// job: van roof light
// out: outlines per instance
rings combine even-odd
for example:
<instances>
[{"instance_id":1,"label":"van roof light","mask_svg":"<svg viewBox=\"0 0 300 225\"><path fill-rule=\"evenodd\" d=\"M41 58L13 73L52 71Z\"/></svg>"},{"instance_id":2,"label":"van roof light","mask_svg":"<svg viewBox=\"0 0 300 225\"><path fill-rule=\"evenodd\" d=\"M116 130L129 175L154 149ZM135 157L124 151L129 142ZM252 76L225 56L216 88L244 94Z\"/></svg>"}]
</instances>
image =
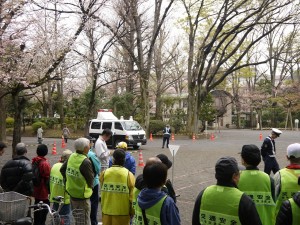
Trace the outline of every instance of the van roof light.
<instances>
[{"instance_id":1,"label":"van roof light","mask_svg":"<svg viewBox=\"0 0 300 225\"><path fill-rule=\"evenodd\" d=\"M129 120L133 121L133 117L131 115L129 119Z\"/></svg>"},{"instance_id":2,"label":"van roof light","mask_svg":"<svg viewBox=\"0 0 300 225\"><path fill-rule=\"evenodd\" d=\"M122 116L121 115L120 120L124 120L124 117Z\"/></svg>"}]
</instances>

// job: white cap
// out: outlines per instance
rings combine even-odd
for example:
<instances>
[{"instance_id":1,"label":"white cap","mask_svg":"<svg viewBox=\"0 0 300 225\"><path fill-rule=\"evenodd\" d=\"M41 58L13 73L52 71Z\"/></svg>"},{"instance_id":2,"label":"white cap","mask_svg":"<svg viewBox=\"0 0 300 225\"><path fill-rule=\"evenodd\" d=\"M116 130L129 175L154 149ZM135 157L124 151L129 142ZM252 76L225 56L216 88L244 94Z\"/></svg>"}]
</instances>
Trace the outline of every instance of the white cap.
<instances>
[{"instance_id":1,"label":"white cap","mask_svg":"<svg viewBox=\"0 0 300 225\"><path fill-rule=\"evenodd\" d=\"M300 158L300 145L299 143L295 143L290 145L287 147L287 155L290 159L291 156L294 156L296 158Z\"/></svg>"},{"instance_id":2,"label":"white cap","mask_svg":"<svg viewBox=\"0 0 300 225\"><path fill-rule=\"evenodd\" d=\"M280 129L272 128L272 132L278 135L277 136L281 135L279 134L282 134L282 131L278 130Z\"/></svg>"}]
</instances>

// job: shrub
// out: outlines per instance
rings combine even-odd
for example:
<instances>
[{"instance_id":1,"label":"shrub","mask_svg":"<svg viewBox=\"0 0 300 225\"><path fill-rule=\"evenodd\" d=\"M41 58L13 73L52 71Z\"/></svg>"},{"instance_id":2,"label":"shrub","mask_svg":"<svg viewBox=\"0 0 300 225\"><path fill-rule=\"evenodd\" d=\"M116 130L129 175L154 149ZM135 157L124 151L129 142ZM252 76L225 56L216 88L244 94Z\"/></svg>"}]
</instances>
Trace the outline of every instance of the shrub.
<instances>
[{"instance_id":1,"label":"shrub","mask_svg":"<svg viewBox=\"0 0 300 225\"><path fill-rule=\"evenodd\" d=\"M158 132L163 130L165 126L165 123L163 121L159 120L150 120L149 127L150 133L155 134Z\"/></svg>"},{"instance_id":2,"label":"shrub","mask_svg":"<svg viewBox=\"0 0 300 225\"><path fill-rule=\"evenodd\" d=\"M39 121L37 122L36 122L31 125L34 133L36 133L38 129L38 128L42 127L44 129L47 127L45 123Z\"/></svg>"},{"instance_id":3,"label":"shrub","mask_svg":"<svg viewBox=\"0 0 300 225\"><path fill-rule=\"evenodd\" d=\"M10 117L6 118L6 127L8 128L12 128L14 125L14 118Z\"/></svg>"}]
</instances>

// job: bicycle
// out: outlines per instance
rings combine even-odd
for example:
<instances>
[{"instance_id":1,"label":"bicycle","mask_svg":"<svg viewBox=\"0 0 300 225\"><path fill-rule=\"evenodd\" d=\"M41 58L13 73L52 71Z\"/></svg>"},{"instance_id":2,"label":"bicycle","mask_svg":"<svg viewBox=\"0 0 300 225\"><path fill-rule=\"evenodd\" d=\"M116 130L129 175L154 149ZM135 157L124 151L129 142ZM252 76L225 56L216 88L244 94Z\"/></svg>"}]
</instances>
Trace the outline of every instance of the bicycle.
<instances>
[{"instance_id":1,"label":"bicycle","mask_svg":"<svg viewBox=\"0 0 300 225\"><path fill-rule=\"evenodd\" d=\"M15 192L6 192L1 194L0 195L0 203L2 198L3 208L1 204L0 211L0 217L1 215L0 225L33 225L33 219L31 216L31 209L34 209L33 212L46 209L48 210L48 215L50 215L50 221L49 221L51 225L63 225L68 224L73 225L74 222L77 225L84 225L85 223L84 218L84 214L83 210L72 210L72 217L70 220L70 216L58 215L64 203L62 196L58 196L52 199L59 203L58 210L54 210L48 205L42 202L32 205L28 204L31 202L31 198L20 194Z\"/></svg>"}]
</instances>

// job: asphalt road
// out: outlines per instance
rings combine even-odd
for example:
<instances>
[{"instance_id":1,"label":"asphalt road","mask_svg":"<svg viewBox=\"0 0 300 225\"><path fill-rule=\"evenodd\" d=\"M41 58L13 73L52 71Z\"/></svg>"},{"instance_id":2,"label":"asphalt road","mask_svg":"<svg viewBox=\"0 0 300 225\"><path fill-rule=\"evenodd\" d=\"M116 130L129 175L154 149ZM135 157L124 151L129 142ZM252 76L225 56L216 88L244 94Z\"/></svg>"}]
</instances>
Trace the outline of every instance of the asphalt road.
<instances>
[{"instance_id":1,"label":"asphalt road","mask_svg":"<svg viewBox=\"0 0 300 225\"><path fill-rule=\"evenodd\" d=\"M173 182L176 193L180 195L177 203L182 221L182 225L187 225L191 224L192 213L195 199L200 191L207 186L215 183L214 172L214 166L216 161L223 156L233 156L241 163L239 152L244 144L254 144L260 147L262 142L259 138L260 132L265 137L271 132L269 131L235 130L222 130L220 132L215 133L215 140L210 140L208 135L207 139L195 140L177 140L175 135L175 140L170 142L171 145L179 145L180 147L174 159L173 165L168 174L170 179L174 178ZM283 131L283 133L276 141L277 159L281 168L287 165L286 154L286 149L289 144L299 142L300 132L294 131ZM155 139L152 141L148 140L147 145L141 147L144 162L148 158L161 153L165 154L173 160L170 150L165 148L161 149L162 139ZM62 151L60 139L44 139L44 143L49 145L49 153L48 157L51 165L57 162ZM36 138L23 137L22 141L28 144L28 157L32 159L35 155L36 143ZM11 148L8 148L4 154L0 159L0 169L3 165L11 156ZM53 141L56 141L57 155L51 155ZM138 151L132 151L132 154L135 158L138 165ZM69 140L68 148L73 150L73 140ZM137 167L137 175L142 173L142 167ZM264 168L262 163L259 168ZM174 168L174 174L172 173Z\"/></svg>"}]
</instances>

